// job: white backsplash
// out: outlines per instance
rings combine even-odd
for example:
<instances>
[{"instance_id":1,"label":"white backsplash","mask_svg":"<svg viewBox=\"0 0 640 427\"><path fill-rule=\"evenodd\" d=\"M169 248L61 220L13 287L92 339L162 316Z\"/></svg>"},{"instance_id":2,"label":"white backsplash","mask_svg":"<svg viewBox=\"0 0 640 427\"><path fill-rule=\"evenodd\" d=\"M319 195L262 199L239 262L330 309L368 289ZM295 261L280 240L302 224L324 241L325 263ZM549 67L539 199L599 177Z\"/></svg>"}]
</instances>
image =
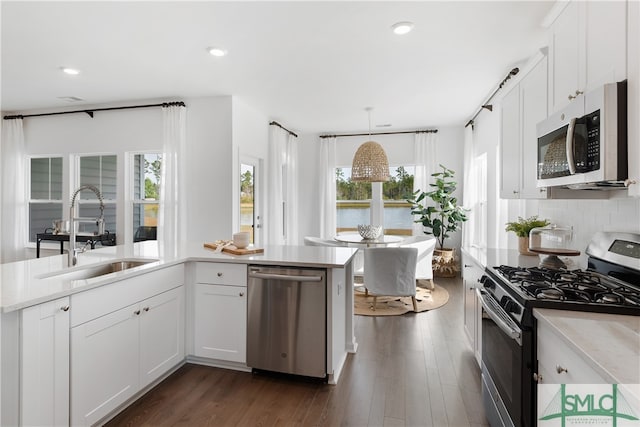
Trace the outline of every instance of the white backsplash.
<instances>
[{"instance_id":1,"label":"white backsplash","mask_svg":"<svg viewBox=\"0 0 640 427\"><path fill-rule=\"evenodd\" d=\"M601 231L618 231L640 233L640 198L620 198L605 200L553 200L527 201L526 216L537 215L541 218L545 218L558 225L573 226L574 232L573 248L584 252L594 233Z\"/></svg>"}]
</instances>

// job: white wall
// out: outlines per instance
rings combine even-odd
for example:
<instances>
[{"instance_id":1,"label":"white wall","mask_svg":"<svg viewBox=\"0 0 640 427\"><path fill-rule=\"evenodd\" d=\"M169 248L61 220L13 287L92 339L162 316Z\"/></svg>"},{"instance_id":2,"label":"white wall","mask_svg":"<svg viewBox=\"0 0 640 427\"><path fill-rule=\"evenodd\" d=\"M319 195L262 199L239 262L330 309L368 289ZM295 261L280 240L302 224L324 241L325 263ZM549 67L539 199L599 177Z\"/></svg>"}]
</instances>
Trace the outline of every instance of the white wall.
<instances>
[{"instance_id":1,"label":"white wall","mask_svg":"<svg viewBox=\"0 0 640 427\"><path fill-rule=\"evenodd\" d=\"M318 236L320 232L318 212L320 208L319 191L319 172L318 168L319 148L319 136L315 134L304 134L299 137L300 176L299 189L300 211L300 233L301 239L305 236ZM414 134L400 134L396 135L378 135L358 137L342 137L337 139L336 146L336 162L338 167L350 167L354 155L357 149L362 143L371 139L381 144L385 150L391 166L398 165L409 165L414 164ZM442 164L456 172L458 185L457 196L461 199L462 191L462 181L464 133L462 128L438 128L436 152L436 164ZM447 240L447 246L459 247L461 240L460 233L456 233Z\"/></svg>"},{"instance_id":2,"label":"white wall","mask_svg":"<svg viewBox=\"0 0 640 427\"><path fill-rule=\"evenodd\" d=\"M187 106L186 130L187 146L186 152L188 168L185 172L187 194L182 195L182 201L187 204L187 240L209 241L231 237L238 217L239 157L242 152L266 158L268 134L268 120L264 115L240 100L228 96L184 99ZM64 181L69 182L69 154L96 153L117 154L119 158L118 169L118 230L124 230L123 208L125 191L124 172L124 154L130 151L162 151L162 112L160 108L139 109L96 112L93 119L84 113L24 119L24 126L26 150L28 155L63 155ZM145 100L90 107L101 108L114 106L158 103L163 101ZM68 204L72 189L64 188L63 200ZM123 232L118 232L119 243L123 243Z\"/></svg>"}]
</instances>

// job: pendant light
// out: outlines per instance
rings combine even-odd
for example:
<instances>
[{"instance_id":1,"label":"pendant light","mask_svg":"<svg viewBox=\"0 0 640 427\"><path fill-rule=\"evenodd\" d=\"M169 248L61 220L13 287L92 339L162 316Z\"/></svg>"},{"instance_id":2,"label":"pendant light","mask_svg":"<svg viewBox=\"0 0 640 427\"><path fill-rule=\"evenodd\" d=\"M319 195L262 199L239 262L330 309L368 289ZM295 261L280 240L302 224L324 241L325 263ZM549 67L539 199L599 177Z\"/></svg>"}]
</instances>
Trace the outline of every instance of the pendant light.
<instances>
[{"instance_id":1,"label":"pendant light","mask_svg":"<svg viewBox=\"0 0 640 427\"><path fill-rule=\"evenodd\" d=\"M386 154L382 146L376 142L370 140L361 144L354 156L352 163L352 172L351 177L352 181L361 182L385 182L389 180L389 166ZM368 113L369 119L369 138L371 138L371 112L372 108L369 107L365 109Z\"/></svg>"}]
</instances>

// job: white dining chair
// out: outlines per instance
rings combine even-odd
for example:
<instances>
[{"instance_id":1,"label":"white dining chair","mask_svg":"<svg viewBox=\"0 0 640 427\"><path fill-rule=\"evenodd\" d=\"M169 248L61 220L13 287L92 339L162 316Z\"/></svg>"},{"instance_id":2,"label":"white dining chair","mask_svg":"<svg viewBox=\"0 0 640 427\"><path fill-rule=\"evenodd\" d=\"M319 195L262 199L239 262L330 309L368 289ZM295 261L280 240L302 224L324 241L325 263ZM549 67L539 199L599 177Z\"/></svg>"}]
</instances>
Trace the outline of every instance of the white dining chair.
<instances>
[{"instance_id":1,"label":"white dining chair","mask_svg":"<svg viewBox=\"0 0 640 427\"><path fill-rule=\"evenodd\" d=\"M435 237L423 235L424 236L413 236L406 239L400 243L400 247L412 248L416 248L418 252L416 268L416 280L421 281L430 289L434 289L433 278L432 258L436 243Z\"/></svg>"},{"instance_id":2,"label":"white dining chair","mask_svg":"<svg viewBox=\"0 0 640 427\"><path fill-rule=\"evenodd\" d=\"M417 312L416 291L416 276L415 276L418 253L418 249L414 248L388 247L384 248L368 248L364 249L364 287L374 296L373 306L373 310L376 310L377 296L412 296L413 309Z\"/></svg>"}]
</instances>

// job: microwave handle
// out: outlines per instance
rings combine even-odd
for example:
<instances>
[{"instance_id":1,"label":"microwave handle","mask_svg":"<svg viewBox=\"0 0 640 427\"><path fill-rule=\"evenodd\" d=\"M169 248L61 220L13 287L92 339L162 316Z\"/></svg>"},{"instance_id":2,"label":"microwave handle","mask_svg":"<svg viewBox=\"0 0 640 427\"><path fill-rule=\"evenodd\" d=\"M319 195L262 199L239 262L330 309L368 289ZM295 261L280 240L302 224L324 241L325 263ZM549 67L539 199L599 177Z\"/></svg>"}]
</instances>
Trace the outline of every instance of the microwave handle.
<instances>
[{"instance_id":1,"label":"microwave handle","mask_svg":"<svg viewBox=\"0 0 640 427\"><path fill-rule=\"evenodd\" d=\"M574 134L575 130L576 118L572 118L569 122L567 131L566 140L566 156L570 175L574 175L576 172L575 162L574 155Z\"/></svg>"}]
</instances>

